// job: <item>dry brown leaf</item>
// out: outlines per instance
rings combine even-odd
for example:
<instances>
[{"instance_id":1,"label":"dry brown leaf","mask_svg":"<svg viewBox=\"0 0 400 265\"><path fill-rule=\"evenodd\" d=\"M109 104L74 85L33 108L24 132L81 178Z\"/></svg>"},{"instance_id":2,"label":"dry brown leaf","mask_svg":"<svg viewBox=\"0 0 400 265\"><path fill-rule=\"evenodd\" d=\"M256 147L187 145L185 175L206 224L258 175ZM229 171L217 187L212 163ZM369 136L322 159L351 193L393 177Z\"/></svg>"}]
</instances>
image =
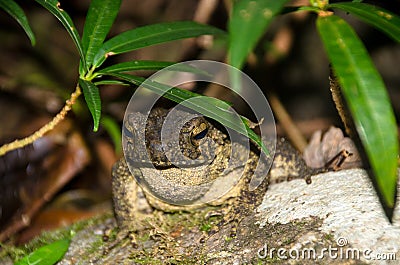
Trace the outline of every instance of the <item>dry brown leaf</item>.
<instances>
[{"instance_id":1,"label":"dry brown leaf","mask_svg":"<svg viewBox=\"0 0 400 265\"><path fill-rule=\"evenodd\" d=\"M357 149L353 141L349 137L345 137L340 129L335 127L331 127L322 137L322 133L320 130L315 132L312 136L310 141L308 145L304 150L303 157L308 166L315 168L323 167L333 158L342 151L345 150L352 154L351 156L347 157L343 163L340 168L344 169L360 167L362 166L361 160Z\"/></svg>"}]
</instances>

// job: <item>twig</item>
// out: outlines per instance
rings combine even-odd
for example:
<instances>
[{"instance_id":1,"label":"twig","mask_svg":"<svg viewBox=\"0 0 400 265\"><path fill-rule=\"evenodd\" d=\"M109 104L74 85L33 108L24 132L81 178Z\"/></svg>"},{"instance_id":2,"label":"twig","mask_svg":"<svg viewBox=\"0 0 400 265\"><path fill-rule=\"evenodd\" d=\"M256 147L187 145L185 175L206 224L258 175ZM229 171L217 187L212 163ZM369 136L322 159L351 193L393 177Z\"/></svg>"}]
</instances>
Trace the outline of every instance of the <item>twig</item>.
<instances>
[{"instance_id":1,"label":"twig","mask_svg":"<svg viewBox=\"0 0 400 265\"><path fill-rule=\"evenodd\" d=\"M295 148L302 152L307 145L307 142L298 128L295 124L278 98L275 93L271 93L268 98L272 109L284 130L287 134L288 138L290 139L292 143Z\"/></svg>"},{"instance_id":2,"label":"twig","mask_svg":"<svg viewBox=\"0 0 400 265\"><path fill-rule=\"evenodd\" d=\"M346 132L351 138L355 139L357 136L356 129L349 110L346 105L345 101L341 92L341 88L337 78L333 71L332 67L330 65L330 74L329 78L330 88L333 100L336 108L343 123L345 127Z\"/></svg>"},{"instance_id":3,"label":"twig","mask_svg":"<svg viewBox=\"0 0 400 265\"><path fill-rule=\"evenodd\" d=\"M81 94L81 90L78 84L75 90L72 94L70 98L66 102L64 106L60 112L48 123L38 130L29 136L21 139L16 140L10 143L4 145L0 147L0 156L1 156L11 151L28 145L32 143L41 137L46 133L50 131L58 124L64 119L67 114L72 108L76 100Z\"/></svg>"},{"instance_id":4,"label":"twig","mask_svg":"<svg viewBox=\"0 0 400 265\"><path fill-rule=\"evenodd\" d=\"M209 46L213 41L212 37L208 36L201 36L194 39L188 39L184 40L182 49L180 53L179 60L184 60L193 56L195 51L199 48L203 48ZM218 5L218 0L202 0L198 2L193 18L194 21L200 23L207 24Z\"/></svg>"},{"instance_id":5,"label":"twig","mask_svg":"<svg viewBox=\"0 0 400 265\"><path fill-rule=\"evenodd\" d=\"M195 14L194 15L194 21L201 23L206 23L209 21L212 14L214 12L218 5L218 0L203 0L199 2L198 3Z\"/></svg>"}]
</instances>

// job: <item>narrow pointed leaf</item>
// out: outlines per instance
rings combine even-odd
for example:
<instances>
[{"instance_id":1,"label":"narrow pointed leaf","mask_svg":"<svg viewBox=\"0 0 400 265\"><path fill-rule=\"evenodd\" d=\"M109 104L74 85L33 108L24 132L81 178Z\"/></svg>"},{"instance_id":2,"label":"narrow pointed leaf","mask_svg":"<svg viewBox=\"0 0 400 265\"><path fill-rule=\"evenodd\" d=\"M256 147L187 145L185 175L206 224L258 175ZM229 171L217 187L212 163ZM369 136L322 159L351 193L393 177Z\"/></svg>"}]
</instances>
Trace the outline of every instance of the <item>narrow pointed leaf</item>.
<instances>
[{"instance_id":1,"label":"narrow pointed leaf","mask_svg":"<svg viewBox=\"0 0 400 265\"><path fill-rule=\"evenodd\" d=\"M115 151L118 155L122 153L122 148L121 144L122 142L121 129L117 121L111 117L104 115L103 115L100 122L102 126L109 135L115 147Z\"/></svg>"},{"instance_id":2,"label":"narrow pointed leaf","mask_svg":"<svg viewBox=\"0 0 400 265\"><path fill-rule=\"evenodd\" d=\"M130 85L125 82L120 80L98 80L100 81L93 82L96 86L105 85L115 85L128 86Z\"/></svg>"},{"instance_id":3,"label":"narrow pointed leaf","mask_svg":"<svg viewBox=\"0 0 400 265\"><path fill-rule=\"evenodd\" d=\"M175 87L170 87L164 84L153 82L152 81L150 86L150 82L146 82L146 88L150 90L159 95L163 95L164 97L177 103L180 103L194 97L198 97L203 95L201 95L191 91ZM138 86L142 85L145 80L145 78L133 75L120 73L107 73L108 75L116 77L126 81L134 85ZM232 106L232 104L228 102L220 100L215 100L213 97L212 102L215 107L223 109L227 106Z\"/></svg>"},{"instance_id":4,"label":"narrow pointed leaf","mask_svg":"<svg viewBox=\"0 0 400 265\"><path fill-rule=\"evenodd\" d=\"M83 91L85 100L90 111L92 115L94 124L94 131L98 130L99 123L101 115L101 102L99 90L92 82L86 80L80 79L79 80L79 84Z\"/></svg>"},{"instance_id":5,"label":"narrow pointed leaf","mask_svg":"<svg viewBox=\"0 0 400 265\"><path fill-rule=\"evenodd\" d=\"M269 153L268 149L263 143L258 135L251 130L248 125L247 119L241 116L236 116L229 108L231 104L215 98L203 96L199 94L189 91L174 87L170 87L160 83L154 82L144 82L146 78L125 74L118 74L116 73L111 75L127 81L135 85L142 85L146 88L168 99L185 106L219 122L223 125L228 127L249 138L259 145L263 152L268 155ZM195 101L187 101L187 99L200 97L201 96L201 100Z\"/></svg>"},{"instance_id":6,"label":"narrow pointed leaf","mask_svg":"<svg viewBox=\"0 0 400 265\"><path fill-rule=\"evenodd\" d=\"M327 7L332 8L337 8L343 10L356 16L363 21L375 27L383 32L394 40L400 43L400 17L382 8L375 6L363 3L349 2L338 3L332 4Z\"/></svg>"},{"instance_id":7,"label":"narrow pointed leaf","mask_svg":"<svg viewBox=\"0 0 400 265\"><path fill-rule=\"evenodd\" d=\"M70 242L67 238L63 240L60 240L50 244L44 246L36 250L15 263L15 265L29 265L33 264L48 265L53 265L62 258L68 249Z\"/></svg>"},{"instance_id":8,"label":"narrow pointed leaf","mask_svg":"<svg viewBox=\"0 0 400 265\"><path fill-rule=\"evenodd\" d=\"M84 67L86 70L86 62L79 34L69 15L61 8L60 3L56 0L36 0L36 2L37 2L44 7L54 15L62 24L71 37L77 49Z\"/></svg>"},{"instance_id":9,"label":"narrow pointed leaf","mask_svg":"<svg viewBox=\"0 0 400 265\"><path fill-rule=\"evenodd\" d=\"M112 73L119 73L135 71L140 70L160 70L166 67L171 66L176 64L176 62L149 61L131 61L129 62L125 62L113 65L100 70L95 73L95 76L104 75ZM186 65L180 65L170 68L174 70L172 71L177 71L195 73L201 75L209 76L210 74L197 68Z\"/></svg>"},{"instance_id":10,"label":"narrow pointed leaf","mask_svg":"<svg viewBox=\"0 0 400 265\"><path fill-rule=\"evenodd\" d=\"M177 63L176 62L172 62L150 61L131 61L129 62L125 62L113 65L97 71L97 74L113 73L124 72L134 71L141 70L159 70Z\"/></svg>"},{"instance_id":11,"label":"narrow pointed leaf","mask_svg":"<svg viewBox=\"0 0 400 265\"><path fill-rule=\"evenodd\" d=\"M261 1L247 0L239 0L234 3L231 16L229 20L228 30L229 32L229 62L233 67L241 68L248 55L253 49L261 37L265 32L268 26L276 14L278 14L288 0L265 0Z\"/></svg>"},{"instance_id":12,"label":"narrow pointed leaf","mask_svg":"<svg viewBox=\"0 0 400 265\"><path fill-rule=\"evenodd\" d=\"M108 56L127 52L141 48L153 45L175 40L187 38L196 37L203 35L225 34L223 31L211 26L201 24L191 21L181 21L179 22L172 22L149 25L126 31L116 36L105 42L94 58L94 66L99 67Z\"/></svg>"},{"instance_id":13,"label":"narrow pointed leaf","mask_svg":"<svg viewBox=\"0 0 400 265\"><path fill-rule=\"evenodd\" d=\"M355 122L356 128L366 151L376 179L378 190L383 196L386 206L393 208L395 199L395 194L397 179L397 168L398 140L396 124L390 101L383 82L372 62L364 46L350 26L342 19L334 15L330 16L317 18L317 27L330 60L341 85L344 96Z\"/></svg>"},{"instance_id":14,"label":"narrow pointed leaf","mask_svg":"<svg viewBox=\"0 0 400 265\"><path fill-rule=\"evenodd\" d=\"M121 0L92 0L86 17L82 38L82 44L88 68L92 63L94 57L100 48L109 32L111 27L120 8Z\"/></svg>"},{"instance_id":15,"label":"narrow pointed leaf","mask_svg":"<svg viewBox=\"0 0 400 265\"><path fill-rule=\"evenodd\" d=\"M23 10L22 9L15 1L11 0L0 0L0 8L4 10L16 20L21 26L24 30L31 42L32 46L36 45L35 44L35 37L33 32L30 27L28 20Z\"/></svg>"}]
</instances>

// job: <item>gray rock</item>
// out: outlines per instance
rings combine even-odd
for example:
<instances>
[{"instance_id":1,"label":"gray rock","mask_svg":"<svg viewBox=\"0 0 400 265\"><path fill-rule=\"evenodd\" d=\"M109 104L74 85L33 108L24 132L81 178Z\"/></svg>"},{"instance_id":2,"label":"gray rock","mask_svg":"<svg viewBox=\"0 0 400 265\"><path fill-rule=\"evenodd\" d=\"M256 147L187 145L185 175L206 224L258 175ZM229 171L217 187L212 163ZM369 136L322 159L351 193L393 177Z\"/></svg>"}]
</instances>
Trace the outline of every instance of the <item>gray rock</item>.
<instances>
[{"instance_id":1,"label":"gray rock","mask_svg":"<svg viewBox=\"0 0 400 265\"><path fill-rule=\"evenodd\" d=\"M316 217L323 220L319 230L324 233L333 235L338 246L338 255L341 250L346 251L358 250L362 262L374 264L400 264L395 261L377 260L379 255L383 255L381 259L400 258L400 208L396 207L392 225L388 220L384 213L374 189L365 171L360 169L354 169L323 174L312 177L312 184L308 185L301 180L296 180L271 185L266 194L263 202L258 209L258 224L262 227L277 224L287 224L295 220ZM297 247L304 245L310 241L310 235L304 235L303 242L299 241Z\"/></svg>"}]
</instances>

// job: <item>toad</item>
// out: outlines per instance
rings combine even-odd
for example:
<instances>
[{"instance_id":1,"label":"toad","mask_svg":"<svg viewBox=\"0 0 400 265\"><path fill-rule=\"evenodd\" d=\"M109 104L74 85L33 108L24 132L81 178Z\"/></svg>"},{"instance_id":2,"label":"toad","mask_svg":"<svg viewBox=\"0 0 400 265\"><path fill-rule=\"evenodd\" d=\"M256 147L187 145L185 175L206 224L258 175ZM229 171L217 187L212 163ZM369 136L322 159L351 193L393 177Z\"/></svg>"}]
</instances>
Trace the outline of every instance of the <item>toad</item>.
<instances>
[{"instance_id":1,"label":"toad","mask_svg":"<svg viewBox=\"0 0 400 265\"><path fill-rule=\"evenodd\" d=\"M309 176L326 170L309 168L296 150L284 140L277 140L275 156L270 172L259 187L253 191L249 191L249 183L253 172L259 160L257 154L239 143L232 144L228 136L202 116L197 116L188 119L187 112L182 110L176 110L171 127L163 126L168 117L169 111L161 108L154 108L147 117L140 113L131 113L123 129L126 144L125 149L125 157L120 159L114 166L112 172L112 185L114 209L119 228L123 231L133 232L140 228L142 215L148 213L155 208L166 212L192 210L205 205L224 205L227 210L224 217L224 222L238 219L250 211L254 210L261 202L269 181L271 174L287 178L304 178L309 180ZM139 131L140 124L146 124L143 132ZM228 188L226 192L221 192L220 187ZM221 177L224 181L218 182ZM266 146L271 150L272 146Z\"/></svg>"}]
</instances>

